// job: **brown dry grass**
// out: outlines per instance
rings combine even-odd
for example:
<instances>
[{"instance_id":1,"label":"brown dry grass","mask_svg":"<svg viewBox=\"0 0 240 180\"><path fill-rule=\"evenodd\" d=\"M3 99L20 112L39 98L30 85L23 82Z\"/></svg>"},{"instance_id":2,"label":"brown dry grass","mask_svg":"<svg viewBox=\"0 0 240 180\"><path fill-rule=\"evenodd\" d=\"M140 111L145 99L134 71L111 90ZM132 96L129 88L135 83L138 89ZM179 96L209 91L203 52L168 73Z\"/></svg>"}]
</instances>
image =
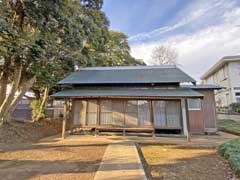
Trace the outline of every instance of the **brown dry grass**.
<instances>
[{"instance_id":1,"label":"brown dry grass","mask_svg":"<svg viewBox=\"0 0 240 180\"><path fill-rule=\"evenodd\" d=\"M170 180L221 180L232 179L234 175L225 160L217 154L216 150L214 149L195 147L191 147L176 145L142 145L141 149L146 162L147 171L153 179Z\"/></svg>"}]
</instances>

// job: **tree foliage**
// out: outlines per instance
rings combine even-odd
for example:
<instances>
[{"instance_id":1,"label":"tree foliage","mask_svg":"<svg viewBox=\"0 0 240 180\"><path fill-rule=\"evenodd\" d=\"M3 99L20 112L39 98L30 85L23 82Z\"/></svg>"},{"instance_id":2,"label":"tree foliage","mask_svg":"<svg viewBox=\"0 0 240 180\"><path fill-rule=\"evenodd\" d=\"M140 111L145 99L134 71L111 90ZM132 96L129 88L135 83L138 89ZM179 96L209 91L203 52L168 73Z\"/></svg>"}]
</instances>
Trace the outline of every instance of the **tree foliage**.
<instances>
[{"instance_id":1,"label":"tree foliage","mask_svg":"<svg viewBox=\"0 0 240 180\"><path fill-rule=\"evenodd\" d=\"M240 113L240 103L238 102L230 104L230 109L234 112Z\"/></svg>"},{"instance_id":2,"label":"tree foliage","mask_svg":"<svg viewBox=\"0 0 240 180\"><path fill-rule=\"evenodd\" d=\"M177 65L177 59L178 55L175 49L166 46L160 45L161 46L157 46L153 49L151 57L151 61L150 63L154 65Z\"/></svg>"},{"instance_id":3,"label":"tree foliage","mask_svg":"<svg viewBox=\"0 0 240 180\"><path fill-rule=\"evenodd\" d=\"M74 62L87 65L88 63L83 57L82 50L87 42L97 45L102 43L102 29L91 17L91 13L85 12L78 0L2 0L0 3L1 24L0 22L0 55L3 62L0 67L1 69L1 86L0 119L2 123L7 120L10 113L18 101L22 96L32 85L36 78L39 87L45 87L49 88L53 86L60 76L73 69ZM11 84L11 89L8 95L6 95L6 88L1 88ZM93 39L93 35L98 34L101 38L97 38Z\"/></svg>"},{"instance_id":4,"label":"tree foliage","mask_svg":"<svg viewBox=\"0 0 240 180\"><path fill-rule=\"evenodd\" d=\"M103 0L0 0L0 102L0 123L7 122L11 113L16 105L25 93L31 88L36 95L38 101L39 117L42 116L49 94L58 81L74 70L74 66L102 66L133 65L142 64L142 62L135 60L130 54L130 49L128 45L127 38L123 33L108 31L109 23L104 13L100 10L103 4ZM7 95L7 85L11 87Z\"/></svg>"},{"instance_id":5,"label":"tree foliage","mask_svg":"<svg viewBox=\"0 0 240 180\"><path fill-rule=\"evenodd\" d=\"M131 56L130 52L130 48L128 42L128 38L124 33L120 32L110 31L109 33L110 37L108 42L105 47L106 49L105 57L103 60L105 61L100 63L102 63L106 66L117 66L126 65L124 66L133 65L145 65L143 61L135 59L135 58Z\"/></svg>"}]
</instances>

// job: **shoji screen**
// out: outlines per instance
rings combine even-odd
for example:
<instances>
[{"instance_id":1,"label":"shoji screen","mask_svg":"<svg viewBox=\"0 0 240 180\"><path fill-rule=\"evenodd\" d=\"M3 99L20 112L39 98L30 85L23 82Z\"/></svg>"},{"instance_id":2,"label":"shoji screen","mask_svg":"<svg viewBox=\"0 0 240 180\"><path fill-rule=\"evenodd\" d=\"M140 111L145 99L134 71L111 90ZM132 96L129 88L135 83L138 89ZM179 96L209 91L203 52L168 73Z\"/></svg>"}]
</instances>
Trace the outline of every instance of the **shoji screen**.
<instances>
[{"instance_id":1,"label":"shoji screen","mask_svg":"<svg viewBox=\"0 0 240 180\"><path fill-rule=\"evenodd\" d=\"M112 123L112 101L110 100L101 100L100 103L101 114L100 115L100 125L103 126L108 126L109 124L109 127Z\"/></svg>"},{"instance_id":2,"label":"shoji screen","mask_svg":"<svg viewBox=\"0 0 240 180\"><path fill-rule=\"evenodd\" d=\"M87 124L88 126L92 126L96 125L97 119L97 100L88 100L87 109Z\"/></svg>"},{"instance_id":3,"label":"shoji screen","mask_svg":"<svg viewBox=\"0 0 240 180\"><path fill-rule=\"evenodd\" d=\"M180 121L181 119L180 106L180 102L178 101L167 101L166 104L166 110L167 122L167 126L170 127L181 127Z\"/></svg>"},{"instance_id":4,"label":"shoji screen","mask_svg":"<svg viewBox=\"0 0 240 180\"><path fill-rule=\"evenodd\" d=\"M139 121L138 125L141 126L148 126L152 125L151 121L151 117L150 113L151 115L150 107L151 109L150 101L143 100L139 100L138 103L138 123Z\"/></svg>"},{"instance_id":5,"label":"shoji screen","mask_svg":"<svg viewBox=\"0 0 240 180\"><path fill-rule=\"evenodd\" d=\"M113 124L112 124L113 126L122 127L124 125L125 111L125 101L123 100L113 100L112 103L112 115L113 121L112 119Z\"/></svg>"},{"instance_id":6,"label":"shoji screen","mask_svg":"<svg viewBox=\"0 0 240 180\"><path fill-rule=\"evenodd\" d=\"M100 115L100 125L103 126L120 127L122 127L124 124L124 110L125 104L123 100L101 100L100 103L101 114Z\"/></svg>"},{"instance_id":7,"label":"shoji screen","mask_svg":"<svg viewBox=\"0 0 240 180\"><path fill-rule=\"evenodd\" d=\"M86 113L87 101L83 100L75 100L74 103L73 109L74 107L73 114L73 123L74 125L78 125L85 126L86 124Z\"/></svg>"},{"instance_id":8,"label":"shoji screen","mask_svg":"<svg viewBox=\"0 0 240 180\"><path fill-rule=\"evenodd\" d=\"M166 127L167 123L166 122L166 102L164 101L152 101L153 106L153 110L154 124L157 127Z\"/></svg>"},{"instance_id":9,"label":"shoji screen","mask_svg":"<svg viewBox=\"0 0 240 180\"><path fill-rule=\"evenodd\" d=\"M129 127L137 127L138 125L138 101L136 100L131 100L126 102L125 117L126 126Z\"/></svg>"}]
</instances>

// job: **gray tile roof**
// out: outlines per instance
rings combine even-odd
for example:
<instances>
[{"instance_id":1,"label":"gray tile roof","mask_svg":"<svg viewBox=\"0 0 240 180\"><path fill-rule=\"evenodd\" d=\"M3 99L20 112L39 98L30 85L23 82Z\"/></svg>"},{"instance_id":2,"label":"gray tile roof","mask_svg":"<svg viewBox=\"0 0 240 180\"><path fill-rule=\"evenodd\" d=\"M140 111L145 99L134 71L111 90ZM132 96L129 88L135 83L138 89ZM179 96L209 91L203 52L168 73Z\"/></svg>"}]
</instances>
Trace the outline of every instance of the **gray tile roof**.
<instances>
[{"instance_id":1,"label":"gray tile roof","mask_svg":"<svg viewBox=\"0 0 240 180\"><path fill-rule=\"evenodd\" d=\"M114 88L108 89L104 88L99 88L97 89L83 89L67 90L59 92L58 92L52 95L52 97L59 97L57 98L66 97L203 97L203 95L189 88L166 89L156 89L132 88Z\"/></svg>"},{"instance_id":2,"label":"gray tile roof","mask_svg":"<svg viewBox=\"0 0 240 180\"><path fill-rule=\"evenodd\" d=\"M176 66L133 66L127 67L103 67L83 68L79 71L72 74L67 77L59 82L59 84L103 84L132 83L169 83L190 82L195 83L196 81Z\"/></svg>"}]
</instances>

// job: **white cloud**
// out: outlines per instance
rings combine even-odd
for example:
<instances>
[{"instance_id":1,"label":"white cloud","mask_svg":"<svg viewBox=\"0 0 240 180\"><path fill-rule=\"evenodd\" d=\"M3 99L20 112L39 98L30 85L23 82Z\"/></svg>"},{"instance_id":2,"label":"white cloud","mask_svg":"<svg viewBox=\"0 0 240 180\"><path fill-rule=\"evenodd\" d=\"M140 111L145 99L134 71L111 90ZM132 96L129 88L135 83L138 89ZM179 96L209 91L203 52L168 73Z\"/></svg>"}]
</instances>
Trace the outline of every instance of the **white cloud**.
<instances>
[{"instance_id":1,"label":"white cloud","mask_svg":"<svg viewBox=\"0 0 240 180\"><path fill-rule=\"evenodd\" d=\"M193 1L184 9L178 14L175 16L179 17L175 19L175 22L172 22L171 25L158 28L150 32L141 33L130 37L129 40L131 42L135 42L155 37L157 37L165 33L170 32L184 26L194 22L205 17L210 14L216 14L226 10L226 9L230 9L235 5L234 1L225 3L227 2L224 0L210 0L212 1L206 0L201 0L199 1Z\"/></svg>"},{"instance_id":2,"label":"white cloud","mask_svg":"<svg viewBox=\"0 0 240 180\"><path fill-rule=\"evenodd\" d=\"M152 38L154 36L158 36L162 34L167 32L172 31L189 23L193 21L204 14L207 11L203 11L203 9L200 9L194 12L189 16L182 19L182 20L171 26L167 26L156 29L150 32L144 33L142 33L129 37L129 41L138 41L143 40L148 38Z\"/></svg>"},{"instance_id":3,"label":"white cloud","mask_svg":"<svg viewBox=\"0 0 240 180\"><path fill-rule=\"evenodd\" d=\"M142 59L148 62L151 56L151 52L156 45L163 44L173 46L177 51L179 55L177 62L181 64L183 69L194 77L199 80L200 76L223 56L240 54L240 7L234 6L234 3L230 4L230 3L227 4L223 1L213 1L218 9L212 9L211 7L211 13L215 13L213 11L221 11L221 17L217 18L222 20L218 23L212 23L207 21L207 18L205 22L210 24L204 28L204 26L198 30L192 33L177 33L164 39L160 38L159 42L155 34L151 32L148 34L148 38L152 38L152 41L142 44L140 40L137 44L131 44L132 54L134 57ZM207 11L203 10L199 10L194 17L190 11L188 17L199 18L204 15L200 12L206 12L210 10L209 9ZM191 20L185 20L190 18L183 19L177 24L189 23L193 26L195 22ZM171 27L165 27L172 31L176 25ZM194 11L195 7L191 10Z\"/></svg>"}]
</instances>

